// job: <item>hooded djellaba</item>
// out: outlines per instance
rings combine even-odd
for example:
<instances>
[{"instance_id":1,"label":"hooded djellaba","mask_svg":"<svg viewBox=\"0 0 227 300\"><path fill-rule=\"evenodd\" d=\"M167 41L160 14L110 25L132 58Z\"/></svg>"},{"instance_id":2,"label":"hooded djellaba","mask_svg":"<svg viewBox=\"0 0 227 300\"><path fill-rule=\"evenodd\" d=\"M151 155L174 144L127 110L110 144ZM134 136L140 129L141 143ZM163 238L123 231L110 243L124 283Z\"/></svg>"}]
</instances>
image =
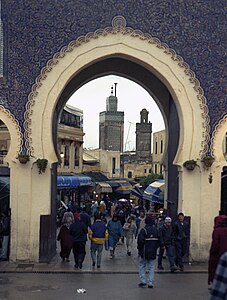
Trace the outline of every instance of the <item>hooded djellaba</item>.
<instances>
[{"instance_id":1,"label":"hooded djellaba","mask_svg":"<svg viewBox=\"0 0 227 300\"><path fill-rule=\"evenodd\" d=\"M212 240L210 250L210 254L208 264L208 284L211 284L213 281L218 262L221 255L227 251L227 216L225 215L220 215L214 218L214 227L212 235Z\"/></svg>"}]
</instances>

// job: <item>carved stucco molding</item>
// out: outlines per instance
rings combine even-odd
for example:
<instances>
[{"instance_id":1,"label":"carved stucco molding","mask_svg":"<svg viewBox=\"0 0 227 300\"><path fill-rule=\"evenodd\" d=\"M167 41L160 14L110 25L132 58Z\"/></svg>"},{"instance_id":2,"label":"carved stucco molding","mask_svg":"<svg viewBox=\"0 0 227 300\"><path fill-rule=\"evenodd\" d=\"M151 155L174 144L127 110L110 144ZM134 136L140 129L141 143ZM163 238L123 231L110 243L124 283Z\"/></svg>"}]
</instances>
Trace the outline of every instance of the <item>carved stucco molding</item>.
<instances>
[{"instance_id":1,"label":"carved stucco molding","mask_svg":"<svg viewBox=\"0 0 227 300\"><path fill-rule=\"evenodd\" d=\"M18 121L16 119L14 115L7 109L2 105L0 105L0 120L1 118L1 114L2 112L5 116L6 115L10 122L14 124L15 130L17 134L18 139L17 142L17 151L19 154L22 150L23 140L23 135L21 131L21 128ZM8 125L6 124L5 124L6 126ZM12 144L12 141L11 142Z\"/></svg>"},{"instance_id":2,"label":"carved stucco molding","mask_svg":"<svg viewBox=\"0 0 227 300\"><path fill-rule=\"evenodd\" d=\"M215 156L215 145L218 134L220 129L224 124L225 123L227 123L227 113L218 123L215 127L213 132L212 135L211 140L210 153L214 158ZM222 143L222 139L221 141L218 142L221 143Z\"/></svg>"},{"instance_id":3,"label":"carved stucco molding","mask_svg":"<svg viewBox=\"0 0 227 300\"><path fill-rule=\"evenodd\" d=\"M169 48L167 44L163 43L157 38L152 37L150 34L144 33L140 30L136 30L130 27L126 27L126 19L122 16L115 16L112 21L112 27L107 27L104 29L99 29L94 32L90 32L83 36L78 37L76 40L71 41L68 45L63 47L60 51L54 54L53 58L48 61L46 66L41 69L40 75L37 76L35 83L32 87L32 90L29 95L24 116L24 133L25 145L29 153L33 154L32 139L32 135L30 127L32 114L33 110L32 109L35 103L35 99L38 94L39 89L45 80L49 72L53 70L56 64L68 54L66 53L72 52L76 48L85 43L87 43L93 39L97 39L101 36L105 36L112 34L120 33L124 35L129 35L135 38L138 38L146 43L153 44L171 58L179 67L184 69L184 72L187 76L189 81L193 86L194 89L197 94L197 98L200 104L203 130L203 140L201 143L201 148L200 155L202 155L208 151L208 146L210 138L210 123L209 112L206 99L202 88L199 81L196 77L194 72L190 68L188 64L184 61L182 57L178 55L173 49Z\"/></svg>"}]
</instances>

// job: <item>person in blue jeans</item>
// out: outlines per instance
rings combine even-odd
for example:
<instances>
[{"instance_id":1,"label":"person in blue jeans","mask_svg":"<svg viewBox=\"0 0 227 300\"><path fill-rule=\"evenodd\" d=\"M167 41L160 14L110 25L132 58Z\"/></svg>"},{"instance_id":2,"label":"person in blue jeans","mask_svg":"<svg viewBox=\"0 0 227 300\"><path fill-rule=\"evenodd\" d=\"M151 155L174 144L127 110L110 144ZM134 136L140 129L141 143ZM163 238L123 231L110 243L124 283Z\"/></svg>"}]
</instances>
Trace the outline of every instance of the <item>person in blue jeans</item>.
<instances>
[{"instance_id":1,"label":"person in blue jeans","mask_svg":"<svg viewBox=\"0 0 227 300\"><path fill-rule=\"evenodd\" d=\"M174 234L172 226L172 220L170 217L166 217L164 221L164 224L160 227L159 231L160 237L160 248L163 252L164 249L166 249L166 253L169 261L170 269L170 270L172 273L176 271L177 269L175 266L174 244ZM159 255L158 262L158 266L161 266L162 264L162 255Z\"/></svg>"},{"instance_id":2,"label":"person in blue jeans","mask_svg":"<svg viewBox=\"0 0 227 300\"><path fill-rule=\"evenodd\" d=\"M97 260L97 268L101 268L101 260L104 242L108 239L108 231L104 222L102 221L101 216L98 212L95 216L95 218L94 222L88 232L88 236L91 241L91 246L90 248L92 261L92 265L94 268Z\"/></svg>"},{"instance_id":3,"label":"person in blue jeans","mask_svg":"<svg viewBox=\"0 0 227 300\"><path fill-rule=\"evenodd\" d=\"M145 220L145 227L140 230L137 241L137 245L139 257L139 274L140 280L139 287L146 287L146 286L148 282L148 288L153 288L154 286L155 263L156 260L157 250L159 246L159 233L154 221L152 217L148 216L147 216ZM146 278L146 266L148 269L148 278Z\"/></svg>"}]
</instances>

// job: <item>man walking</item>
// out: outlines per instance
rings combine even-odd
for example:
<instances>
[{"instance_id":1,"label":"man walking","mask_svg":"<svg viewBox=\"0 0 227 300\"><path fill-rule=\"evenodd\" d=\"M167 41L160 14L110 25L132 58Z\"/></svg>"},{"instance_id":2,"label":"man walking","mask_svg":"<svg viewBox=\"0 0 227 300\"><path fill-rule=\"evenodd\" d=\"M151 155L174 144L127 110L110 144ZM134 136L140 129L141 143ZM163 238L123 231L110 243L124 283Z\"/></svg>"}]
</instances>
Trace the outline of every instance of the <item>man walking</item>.
<instances>
[{"instance_id":1,"label":"man walking","mask_svg":"<svg viewBox=\"0 0 227 300\"><path fill-rule=\"evenodd\" d=\"M88 233L89 238L91 241L91 246L90 251L91 249L92 266L94 267L96 263L96 251L97 253L97 268L100 268L101 264L101 259L103 248L104 241L108 239L108 231L105 224L101 219L101 215L99 214L97 214L94 216L95 220L93 224L92 224L90 229Z\"/></svg>"},{"instance_id":2,"label":"man walking","mask_svg":"<svg viewBox=\"0 0 227 300\"><path fill-rule=\"evenodd\" d=\"M176 261L176 266L178 266L180 270L180 271L184 271L183 260L182 260L187 250L187 240L189 232L188 226L188 222L187 224L184 219L184 215L182 212L178 214L178 219L175 223L173 228L174 230L175 243Z\"/></svg>"},{"instance_id":3,"label":"man walking","mask_svg":"<svg viewBox=\"0 0 227 300\"><path fill-rule=\"evenodd\" d=\"M177 269L174 264L175 263L174 254L174 236L172 226L172 220L170 217L166 217L164 223L160 228L159 230L160 236L160 246L162 249L166 249L166 253L168 257L170 268L170 270L172 273L177 270ZM158 265L161 266L162 264L162 256L159 256L158 259Z\"/></svg>"},{"instance_id":4,"label":"man walking","mask_svg":"<svg viewBox=\"0 0 227 300\"><path fill-rule=\"evenodd\" d=\"M70 227L70 234L72 238L73 246L73 251L75 263L74 267L82 269L82 265L86 254L85 247L87 239L87 236L88 230L85 224L81 221L80 220L80 215L77 213L75 213L74 216L75 220L73 224Z\"/></svg>"},{"instance_id":5,"label":"man walking","mask_svg":"<svg viewBox=\"0 0 227 300\"><path fill-rule=\"evenodd\" d=\"M146 265L148 268L148 287L153 289L154 285L154 279L155 263L157 252L157 251L159 244L159 236L158 229L156 228L154 220L151 217L147 216L145 220L145 227L141 229L138 236L137 245L139 256L139 274L140 280L139 287L146 287Z\"/></svg>"},{"instance_id":6,"label":"man walking","mask_svg":"<svg viewBox=\"0 0 227 300\"><path fill-rule=\"evenodd\" d=\"M83 207L81 212L80 213L80 220L88 227L86 228L90 228L91 226L91 219L89 215L86 211L86 207Z\"/></svg>"}]
</instances>

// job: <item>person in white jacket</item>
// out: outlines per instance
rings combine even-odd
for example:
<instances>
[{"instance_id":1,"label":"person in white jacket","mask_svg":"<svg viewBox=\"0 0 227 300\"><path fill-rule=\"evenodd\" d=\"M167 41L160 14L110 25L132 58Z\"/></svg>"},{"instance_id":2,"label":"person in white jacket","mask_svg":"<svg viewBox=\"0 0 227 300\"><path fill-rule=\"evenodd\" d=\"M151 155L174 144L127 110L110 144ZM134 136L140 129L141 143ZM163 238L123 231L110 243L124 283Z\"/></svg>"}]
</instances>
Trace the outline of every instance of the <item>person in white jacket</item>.
<instances>
[{"instance_id":1,"label":"person in white jacket","mask_svg":"<svg viewBox=\"0 0 227 300\"><path fill-rule=\"evenodd\" d=\"M130 256L131 256L131 252L133 240L133 238L136 234L136 230L137 230L136 226L132 219L133 218L129 216L127 219L126 223L124 224L123 229L124 235L126 239L126 243L127 255Z\"/></svg>"}]
</instances>

